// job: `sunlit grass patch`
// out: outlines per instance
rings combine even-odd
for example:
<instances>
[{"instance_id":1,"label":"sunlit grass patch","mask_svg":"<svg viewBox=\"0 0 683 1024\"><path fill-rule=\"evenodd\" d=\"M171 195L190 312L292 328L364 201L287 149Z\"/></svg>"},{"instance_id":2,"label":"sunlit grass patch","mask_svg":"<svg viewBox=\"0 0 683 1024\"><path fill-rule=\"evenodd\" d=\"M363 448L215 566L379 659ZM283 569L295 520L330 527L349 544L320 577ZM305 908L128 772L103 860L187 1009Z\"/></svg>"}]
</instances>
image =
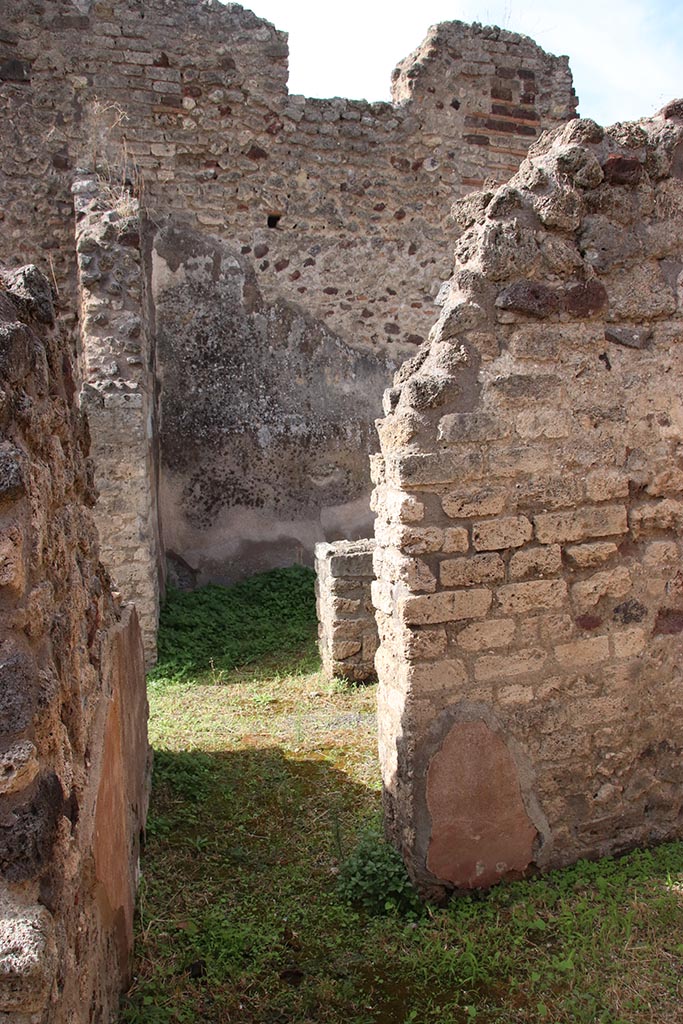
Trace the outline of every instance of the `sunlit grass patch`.
<instances>
[{"instance_id":1,"label":"sunlit grass patch","mask_svg":"<svg viewBox=\"0 0 683 1024\"><path fill-rule=\"evenodd\" d=\"M584 863L535 879L497 887L487 894L458 895L443 907L398 906L396 898L381 899L383 885L403 889L382 849L379 771L376 752L375 687L331 686L321 675L308 639L281 656L274 650L219 673L212 667L150 686L150 733L156 752L154 787L138 914L135 977L122 1017L127 1024L400 1024L680 1024L683 969L683 845L673 844L594 863ZM372 896L349 905L348 870ZM370 860L377 868L362 879L361 866Z\"/></svg>"}]
</instances>

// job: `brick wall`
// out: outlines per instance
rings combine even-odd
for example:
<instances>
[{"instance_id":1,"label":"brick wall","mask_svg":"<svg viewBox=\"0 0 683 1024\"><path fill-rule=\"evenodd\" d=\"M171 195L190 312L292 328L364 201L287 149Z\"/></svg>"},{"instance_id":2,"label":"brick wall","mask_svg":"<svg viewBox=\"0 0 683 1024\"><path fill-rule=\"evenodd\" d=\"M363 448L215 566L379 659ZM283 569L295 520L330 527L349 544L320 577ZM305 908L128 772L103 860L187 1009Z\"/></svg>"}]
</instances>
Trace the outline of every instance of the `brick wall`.
<instances>
[{"instance_id":1,"label":"brick wall","mask_svg":"<svg viewBox=\"0 0 683 1024\"><path fill-rule=\"evenodd\" d=\"M125 598L135 604L143 635L147 665L155 663L160 587L163 576L157 496L156 419L153 358L142 256L139 204L125 188L103 190L99 179L80 175L73 185L76 213L77 284L79 305L80 357L83 379L80 402L88 417L98 499L95 511L103 558Z\"/></svg>"},{"instance_id":2,"label":"brick wall","mask_svg":"<svg viewBox=\"0 0 683 1024\"><path fill-rule=\"evenodd\" d=\"M328 677L358 681L371 681L376 678L374 660L378 644L377 629L371 597L371 584L374 578L373 561L374 540L362 540L319 544L315 548L316 594L319 629L319 643L323 670Z\"/></svg>"},{"instance_id":3,"label":"brick wall","mask_svg":"<svg viewBox=\"0 0 683 1024\"><path fill-rule=\"evenodd\" d=\"M683 134L680 103L651 120L604 130L589 121L575 121L537 145L507 186L464 199L453 211L463 226L450 287L429 344L402 368L385 398L386 417L379 424L383 455L375 457L378 579L373 590L379 623L380 739L389 829L423 888L485 886L500 878L680 836L683 632L683 419L681 413Z\"/></svg>"}]
</instances>

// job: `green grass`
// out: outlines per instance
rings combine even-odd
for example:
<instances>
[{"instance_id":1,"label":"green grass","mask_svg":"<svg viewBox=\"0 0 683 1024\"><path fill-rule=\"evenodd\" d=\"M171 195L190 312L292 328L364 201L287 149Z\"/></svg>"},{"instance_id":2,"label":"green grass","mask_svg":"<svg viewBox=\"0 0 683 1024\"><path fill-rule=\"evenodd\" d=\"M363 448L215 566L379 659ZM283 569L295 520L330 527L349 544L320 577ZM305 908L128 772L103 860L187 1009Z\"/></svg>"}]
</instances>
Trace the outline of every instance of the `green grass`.
<instances>
[{"instance_id":1,"label":"green grass","mask_svg":"<svg viewBox=\"0 0 683 1024\"><path fill-rule=\"evenodd\" d=\"M158 663L149 676L154 683L179 681L209 670L220 672L253 662L267 655L285 656L300 649L309 662L315 661L315 648L312 639L315 635L314 573L305 567L297 566L256 575L230 588L213 585L191 592L170 589L166 597L158 642Z\"/></svg>"},{"instance_id":2,"label":"green grass","mask_svg":"<svg viewBox=\"0 0 683 1024\"><path fill-rule=\"evenodd\" d=\"M487 894L456 898L443 908L427 907L418 914L380 840L380 792L374 718L375 689L327 685L314 664L311 646L315 631L310 575L306 599L300 571L293 572L290 594L297 611L269 613L250 600L253 647L245 624L238 644L224 616L212 637L204 622L200 670L159 669L150 690L150 733L156 752L153 795L138 912L135 978L122 1013L126 1024L343 1024L525 1024L680 1024L683 989L683 845L673 844L597 863L583 863L538 879L498 887ZM264 634L272 638L283 623L299 619L302 640L279 651L268 645L262 654L260 630L271 615ZM161 636L174 666L189 665L194 657L171 632L172 617L165 612ZM190 596L184 594L183 635L191 636ZM278 578L278 600L287 601L287 571ZM360 886L360 902L350 906L345 897ZM381 901L383 887L391 888L395 896ZM256 588L270 602L271 587Z\"/></svg>"}]
</instances>

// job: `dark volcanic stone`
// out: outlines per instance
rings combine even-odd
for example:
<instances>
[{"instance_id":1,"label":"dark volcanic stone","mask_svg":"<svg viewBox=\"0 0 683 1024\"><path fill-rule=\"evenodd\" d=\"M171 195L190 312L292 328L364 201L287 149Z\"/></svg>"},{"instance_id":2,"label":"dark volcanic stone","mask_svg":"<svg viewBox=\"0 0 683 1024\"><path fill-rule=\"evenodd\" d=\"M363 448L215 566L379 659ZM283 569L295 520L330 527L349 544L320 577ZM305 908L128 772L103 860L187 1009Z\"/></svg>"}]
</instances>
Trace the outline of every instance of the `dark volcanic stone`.
<instances>
[{"instance_id":1,"label":"dark volcanic stone","mask_svg":"<svg viewBox=\"0 0 683 1024\"><path fill-rule=\"evenodd\" d=\"M30 316L45 324L52 325L54 321L54 313L52 292L48 280L35 265L29 264L17 269L3 273L3 279L8 289Z\"/></svg>"},{"instance_id":2,"label":"dark volcanic stone","mask_svg":"<svg viewBox=\"0 0 683 1024\"><path fill-rule=\"evenodd\" d=\"M675 99L666 104L659 112L662 117L669 119L683 119L683 99Z\"/></svg>"},{"instance_id":3,"label":"dark volcanic stone","mask_svg":"<svg viewBox=\"0 0 683 1024\"><path fill-rule=\"evenodd\" d=\"M642 176L643 169L642 165L638 159L616 155L610 155L603 166L605 180L611 184L624 185L634 185L638 183Z\"/></svg>"},{"instance_id":4,"label":"dark volcanic stone","mask_svg":"<svg viewBox=\"0 0 683 1024\"><path fill-rule=\"evenodd\" d=\"M7 500L15 500L24 494L26 489L22 452L10 442L0 443L0 502Z\"/></svg>"},{"instance_id":5,"label":"dark volcanic stone","mask_svg":"<svg viewBox=\"0 0 683 1024\"><path fill-rule=\"evenodd\" d=\"M0 734L10 735L23 732L31 725L36 707L38 692L33 665L22 652L14 651L0 657Z\"/></svg>"},{"instance_id":6,"label":"dark volcanic stone","mask_svg":"<svg viewBox=\"0 0 683 1024\"><path fill-rule=\"evenodd\" d=\"M27 375L31 367L31 358L33 343L30 329L25 325L17 322L9 323L0 322L0 377L12 383L18 383Z\"/></svg>"},{"instance_id":7,"label":"dark volcanic stone","mask_svg":"<svg viewBox=\"0 0 683 1024\"><path fill-rule=\"evenodd\" d=\"M499 293L496 304L499 308L510 311L523 313L539 318L544 318L559 311L560 303L558 295L552 288L536 282L522 281L513 284L504 289Z\"/></svg>"},{"instance_id":8,"label":"dark volcanic stone","mask_svg":"<svg viewBox=\"0 0 683 1024\"><path fill-rule=\"evenodd\" d=\"M654 635L673 635L683 632L683 609L675 609L661 608L658 612L654 628Z\"/></svg>"},{"instance_id":9,"label":"dark volcanic stone","mask_svg":"<svg viewBox=\"0 0 683 1024\"><path fill-rule=\"evenodd\" d=\"M56 837L58 823L64 809L64 795L60 781L53 771L42 776L35 785L32 796L15 806L8 805L0 818L0 874L10 882L22 882L39 875L48 863Z\"/></svg>"},{"instance_id":10,"label":"dark volcanic stone","mask_svg":"<svg viewBox=\"0 0 683 1024\"><path fill-rule=\"evenodd\" d=\"M29 62L14 58L12 58L0 64L0 81L26 82L30 82L31 74L31 65Z\"/></svg>"},{"instance_id":11,"label":"dark volcanic stone","mask_svg":"<svg viewBox=\"0 0 683 1024\"><path fill-rule=\"evenodd\" d=\"M564 309L570 314L577 317L585 318L593 316L601 312L606 308L608 301L606 289L602 283L594 279L585 283L578 283L568 286L564 292L563 303Z\"/></svg>"},{"instance_id":12,"label":"dark volcanic stone","mask_svg":"<svg viewBox=\"0 0 683 1024\"><path fill-rule=\"evenodd\" d=\"M622 603L614 608L613 615L614 619L624 624L629 624L635 622L641 622L647 616L648 608L633 598Z\"/></svg>"},{"instance_id":13,"label":"dark volcanic stone","mask_svg":"<svg viewBox=\"0 0 683 1024\"><path fill-rule=\"evenodd\" d=\"M652 334L651 329L633 329L608 325L605 328L605 337L607 341L623 346L635 349L642 349L646 348L651 338Z\"/></svg>"}]
</instances>

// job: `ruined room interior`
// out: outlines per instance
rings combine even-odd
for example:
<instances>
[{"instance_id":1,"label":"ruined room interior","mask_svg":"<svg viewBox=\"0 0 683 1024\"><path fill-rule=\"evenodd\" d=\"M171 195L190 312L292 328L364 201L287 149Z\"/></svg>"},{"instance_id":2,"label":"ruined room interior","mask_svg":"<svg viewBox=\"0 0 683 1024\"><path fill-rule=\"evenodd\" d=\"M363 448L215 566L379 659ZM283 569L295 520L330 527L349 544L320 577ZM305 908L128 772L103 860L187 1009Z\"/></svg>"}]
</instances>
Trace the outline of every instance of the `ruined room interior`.
<instances>
[{"instance_id":1,"label":"ruined room interior","mask_svg":"<svg viewBox=\"0 0 683 1024\"><path fill-rule=\"evenodd\" d=\"M605 128L579 117L568 58L549 55L526 35L454 21L435 26L393 73L391 102L310 98L289 93L287 34L240 5L208 0L16 0L5 6L0 42L3 155L0 161L1 511L0 1019L17 1024L112 1021L131 978L135 902L151 775L145 672L156 663L159 614L166 590L226 585L284 566L315 566L321 661L326 678L377 682L377 722L385 830L422 897L433 899L681 838L683 719L683 447L683 101L673 100L652 117Z\"/></svg>"}]
</instances>

